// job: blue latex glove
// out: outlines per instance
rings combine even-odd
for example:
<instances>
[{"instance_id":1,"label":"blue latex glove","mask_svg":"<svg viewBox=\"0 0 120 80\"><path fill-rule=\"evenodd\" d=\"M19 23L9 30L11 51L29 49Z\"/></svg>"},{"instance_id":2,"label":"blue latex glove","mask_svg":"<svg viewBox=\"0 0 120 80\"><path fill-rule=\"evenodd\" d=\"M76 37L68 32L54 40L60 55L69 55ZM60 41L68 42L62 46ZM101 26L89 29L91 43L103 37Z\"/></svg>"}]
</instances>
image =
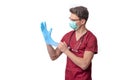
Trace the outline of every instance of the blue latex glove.
<instances>
[{"instance_id":1,"label":"blue latex glove","mask_svg":"<svg viewBox=\"0 0 120 80\"><path fill-rule=\"evenodd\" d=\"M42 33L46 43L47 44L54 46L57 46L58 44L58 43L54 41L51 37L52 28L51 27L50 31L48 31L46 26L46 22L41 22L40 26L41 30Z\"/></svg>"}]
</instances>

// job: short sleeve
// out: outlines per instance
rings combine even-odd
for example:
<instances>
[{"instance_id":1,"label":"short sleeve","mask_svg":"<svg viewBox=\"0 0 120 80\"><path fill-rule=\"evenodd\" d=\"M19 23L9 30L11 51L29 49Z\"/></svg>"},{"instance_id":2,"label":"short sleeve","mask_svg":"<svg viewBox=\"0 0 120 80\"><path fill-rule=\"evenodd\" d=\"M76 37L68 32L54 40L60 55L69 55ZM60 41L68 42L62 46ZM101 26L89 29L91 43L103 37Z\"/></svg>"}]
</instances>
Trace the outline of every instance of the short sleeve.
<instances>
[{"instance_id":1,"label":"short sleeve","mask_svg":"<svg viewBox=\"0 0 120 80\"><path fill-rule=\"evenodd\" d=\"M96 37L92 35L92 37L91 35L89 39L88 40L87 45L85 50L87 51L91 51L95 53L95 55L98 51L97 38Z\"/></svg>"}]
</instances>

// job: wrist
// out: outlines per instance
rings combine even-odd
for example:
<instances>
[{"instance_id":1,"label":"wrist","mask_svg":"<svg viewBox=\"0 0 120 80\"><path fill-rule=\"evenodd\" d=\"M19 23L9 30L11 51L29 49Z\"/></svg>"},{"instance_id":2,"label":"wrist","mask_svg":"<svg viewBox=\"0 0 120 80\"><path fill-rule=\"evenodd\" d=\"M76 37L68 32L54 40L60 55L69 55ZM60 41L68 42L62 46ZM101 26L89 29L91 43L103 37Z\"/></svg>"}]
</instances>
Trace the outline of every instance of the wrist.
<instances>
[{"instance_id":1,"label":"wrist","mask_svg":"<svg viewBox=\"0 0 120 80\"><path fill-rule=\"evenodd\" d=\"M70 49L66 48L63 53L67 54L69 50Z\"/></svg>"}]
</instances>

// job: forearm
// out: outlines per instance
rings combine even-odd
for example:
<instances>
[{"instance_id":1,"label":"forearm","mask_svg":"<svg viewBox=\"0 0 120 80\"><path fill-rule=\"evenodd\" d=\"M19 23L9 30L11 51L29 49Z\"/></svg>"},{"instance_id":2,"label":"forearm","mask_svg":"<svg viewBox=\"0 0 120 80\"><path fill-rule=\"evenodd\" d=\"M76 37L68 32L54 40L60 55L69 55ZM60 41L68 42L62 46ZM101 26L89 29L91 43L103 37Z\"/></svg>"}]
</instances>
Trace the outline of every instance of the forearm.
<instances>
[{"instance_id":1,"label":"forearm","mask_svg":"<svg viewBox=\"0 0 120 80\"><path fill-rule=\"evenodd\" d=\"M60 42L60 45L59 43L58 47L62 52L66 54L68 58L70 58L72 62L84 70L88 67L90 60L91 59L87 56L82 57L84 58L80 57L77 56L69 50L66 43L64 42Z\"/></svg>"},{"instance_id":2,"label":"forearm","mask_svg":"<svg viewBox=\"0 0 120 80\"><path fill-rule=\"evenodd\" d=\"M47 45L47 49L50 57L52 59L50 60L55 60L56 59L60 56L60 52L58 53L59 52L50 45Z\"/></svg>"},{"instance_id":3,"label":"forearm","mask_svg":"<svg viewBox=\"0 0 120 80\"><path fill-rule=\"evenodd\" d=\"M89 64L89 62L83 57L84 58L80 57L79 57L72 53L71 51L67 50L66 49L65 53L73 62L74 63L78 66L84 70L88 68Z\"/></svg>"}]
</instances>

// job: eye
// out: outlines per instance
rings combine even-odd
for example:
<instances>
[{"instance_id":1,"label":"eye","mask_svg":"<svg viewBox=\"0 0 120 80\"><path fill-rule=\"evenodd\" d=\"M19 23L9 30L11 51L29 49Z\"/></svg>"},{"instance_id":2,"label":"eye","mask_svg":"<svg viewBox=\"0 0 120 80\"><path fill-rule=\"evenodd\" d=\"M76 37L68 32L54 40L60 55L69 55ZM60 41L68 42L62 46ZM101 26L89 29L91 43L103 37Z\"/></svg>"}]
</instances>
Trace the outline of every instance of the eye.
<instances>
[{"instance_id":1,"label":"eye","mask_svg":"<svg viewBox=\"0 0 120 80\"><path fill-rule=\"evenodd\" d=\"M79 21L79 19L68 18L72 21Z\"/></svg>"}]
</instances>

